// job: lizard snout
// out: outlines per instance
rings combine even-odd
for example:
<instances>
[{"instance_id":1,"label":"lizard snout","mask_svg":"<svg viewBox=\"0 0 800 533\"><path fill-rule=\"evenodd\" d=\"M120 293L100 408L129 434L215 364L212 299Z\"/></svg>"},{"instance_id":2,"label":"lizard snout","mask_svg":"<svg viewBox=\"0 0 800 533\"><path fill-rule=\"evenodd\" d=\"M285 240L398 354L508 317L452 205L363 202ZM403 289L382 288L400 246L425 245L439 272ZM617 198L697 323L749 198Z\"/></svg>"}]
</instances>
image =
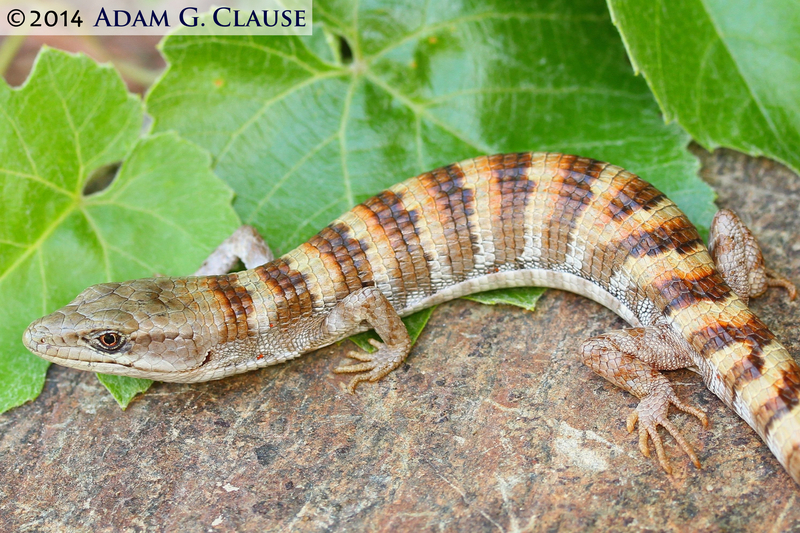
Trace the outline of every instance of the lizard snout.
<instances>
[{"instance_id":1,"label":"lizard snout","mask_svg":"<svg viewBox=\"0 0 800 533\"><path fill-rule=\"evenodd\" d=\"M38 354L43 352L43 347L46 343L47 335L47 331L42 324L42 319L38 319L27 327L23 335L23 343L27 349Z\"/></svg>"}]
</instances>

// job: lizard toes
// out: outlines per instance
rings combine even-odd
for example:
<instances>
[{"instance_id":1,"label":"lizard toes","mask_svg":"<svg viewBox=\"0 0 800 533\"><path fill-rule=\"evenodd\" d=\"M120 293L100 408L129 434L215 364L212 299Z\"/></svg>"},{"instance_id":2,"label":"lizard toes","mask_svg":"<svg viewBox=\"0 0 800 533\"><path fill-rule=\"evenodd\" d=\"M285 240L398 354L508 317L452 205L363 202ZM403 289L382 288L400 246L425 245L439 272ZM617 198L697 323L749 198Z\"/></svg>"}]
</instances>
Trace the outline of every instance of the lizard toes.
<instances>
[{"instance_id":1,"label":"lizard toes","mask_svg":"<svg viewBox=\"0 0 800 533\"><path fill-rule=\"evenodd\" d=\"M359 351L350 351L346 356L348 358L363 362L371 362L374 358L373 354L368 353Z\"/></svg>"},{"instance_id":2,"label":"lizard toes","mask_svg":"<svg viewBox=\"0 0 800 533\"><path fill-rule=\"evenodd\" d=\"M385 344L376 339L370 338L369 340L368 338L368 343L374 347L379 350L383 348Z\"/></svg>"},{"instance_id":3,"label":"lizard toes","mask_svg":"<svg viewBox=\"0 0 800 533\"><path fill-rule=\"evenodd\" d=\"M639 416L638 410L634 409L630 414L627 419L626 426L628 433L632 433L636 426Z\"/></svg>"},{"instance_id":4,"label":"lizard toes","mask_svg":"<svg viewBox=\"0 0 800 533\"><path fill-rule=\"evenodd\" d=\"M665 419L659 422L671 435L697 468L700 469L701 467L700 463L690 444L686 441L682 434L669 420Z\"/></svg>"},{"instance_id":5,"label":"lizard toes","mask_svg":"<svg viewBox=\"0 0 800 533\"><path fill-rule=\"evenodd\" d=\"M361 363L341 366L337 367L332 371L335 373L358 373L367 372L372 370L376 367L377 363L370 361L366 361Z\"/></svg>"},{"instance_id":6,"label":"lizard toes","mask_svg":"<svg viewBox=\"0 0 800 533\"><path fill-rule=\"evenodd\" d=\"M701 468L700 462L691 446L682 434L662 412L655 413L639 412L638 407L628 418L628 428L632 429L634 424L638 422L639 430L639 449L644 456L649 457L650 453L649 441L652 441L660 465L667 474L672 474L672 468L664 448L663 441L657 430L658 426L662 426L675 440L678 445L697 468Z\"/></svg>"},{"instance_id":7,"label":"lizard toes","mask_svg":"<svg viewBox=\"0 0 800 533\"><path fill-rule=\"evenodd\" d=\"M347 387L348 393L355 394L358 384L368 380L364 374L359 374L354 376L348 384Z\"/></svg>"},{"instance_id":8,"label":"lizard toes","mask_svg":"<svg viewBox=\"0 0 800 533\"><path fill-rule=\"evenodd\" d=\"M648 442L649 438L648 432L644 426L640 424L638 434L639 439L638 443L640 451L645 457L650 457L650 451Z\"/></svg>"},{"instance_id":9,"label":"lizard toes","mask_svg":"<svg viewBox=\"0 0 800 533\"><path fill-rule=\"evenodd\" d=\"M789 300L792 301L796 298L797 290L794 284L784 276L768 268L764 270L767 277L766 283L769 287L783 287L788 293Z\"/></svg>"},{"instance_id":10,"label":"lizard toes","mask_svg":"<svg viewBox=\"0 0 800 533\"><path fill-rule=\"evenodd\" d=\"M354 393L358 385L363 382L377 382L399 366L403 359L403 354L395 349L389 348L386 344L371 338L368 343L377 348L377 352L369 353L352 351L346 356L361 362L353 364L338 366L332 371L337 374L346 373L356 373L346 387L349 392Z\"/></svg>"},{"instance_id":11,"label":"lizard toes","mask_svg":"<svg viewBox=\"0 0 800 533\"><path fill-rule=\"evenodd\" d=\"M699 419L702 424L704 428L708 428L709 421L707 416L705 412L699 409L693 407L683 402L675 396L670 398L670 403L680 410L695 417Z\"/></svg>"},{"instance_id":12,"label":"lizard toes","mask_svg":"<svg viewBox=\"0 0 800 533\"><path fill-rule=\"evenodd\" d=\"M651 420L646 420L639 419L639 432L638 430L640 452L646 457L650 458L650 452L649 441L652 440L656 453L657 458L660 465L665 472L670 475L672 474L672 467L667 457L663 446L663 442L657 430L657 424Z\"/></svg>"},{"instance_id":13,"label":"lizard toes","mask_svg":"<svg viewBox=\"0 0 800 533\"><path fill-rule=\"evenodd\" d=\"M388 374L392 370L379 367L373 367L370 371L365 371L369 369L359 370L356 371L360 373L353 377L347 386L347 390L354 395L357 385L363 382L377 382ZM363 366L361 365L350 365L353 366ZM344 368L350 368L349 366Z\"/></svg>"}]
</instances>

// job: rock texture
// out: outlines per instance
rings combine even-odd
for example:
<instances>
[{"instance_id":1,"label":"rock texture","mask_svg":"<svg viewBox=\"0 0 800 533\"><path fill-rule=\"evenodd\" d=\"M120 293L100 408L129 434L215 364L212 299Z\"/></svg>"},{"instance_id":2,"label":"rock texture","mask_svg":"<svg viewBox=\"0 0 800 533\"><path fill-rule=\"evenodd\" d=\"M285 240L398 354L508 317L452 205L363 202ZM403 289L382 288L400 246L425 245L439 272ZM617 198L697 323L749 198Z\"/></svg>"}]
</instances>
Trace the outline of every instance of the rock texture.
<instances>
[{"instance_id":1,"label":"rock texture","mask_svg":"<svg viewBox=\"0 0 800 533\"><path fill-rule=\"evenodd\" d=\"M640 456L636 436L625 431L625 419L637 400L592 374L575 356L582 339L625 324L609 311L577 295L548 290L533 313L510 307L490 307L460 300L439 307L404 367L377 385L362 385L355 397L343 391L347 378L330 373L352 346L348 342L267 370L200 385L157 384L123 413L91 374L52 366L44 393L37 401L0 416L0 530L5 531L492 531L611 530L688 531L781 531L800 528L800 491L754 432L705 388L697 376L687 371L671 372L678 394L708 412L712 426L705 432L696 420L677 412L672 416L699 454L704 469L696 470L670 439L665 441L675 474L666 477L655 460ZM800 284L800 178L775 163L722 150L712 154L694 148L704 165L703 175L719 192L719 205L737 210L761 241L768 264ZM779 290L751 304L793 354L800 355L800 301L788 302Z\"/></svg>"}]
</instances>

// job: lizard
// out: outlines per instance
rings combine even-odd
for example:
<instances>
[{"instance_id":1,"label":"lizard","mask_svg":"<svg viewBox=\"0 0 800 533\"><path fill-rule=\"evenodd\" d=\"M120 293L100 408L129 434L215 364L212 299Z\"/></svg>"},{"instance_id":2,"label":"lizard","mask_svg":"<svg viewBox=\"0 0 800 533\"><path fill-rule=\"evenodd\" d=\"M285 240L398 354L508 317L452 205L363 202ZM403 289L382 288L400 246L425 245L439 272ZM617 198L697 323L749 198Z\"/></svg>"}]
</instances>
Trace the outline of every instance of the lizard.
<instances>
[{"instance_id":1,"label":"lizard","mask_svg":"<svg viewBox=\"0 0 800 533\"><path fill-rule=\"evenodd\" d=\"M784 287L792 300L797 293L792 282L766 268L756 239L734 212L722 209L712 220L708 249L694 226L674 203L647 181L617 166L592 159L555 153L529 152L478 157L443 167L404 181L353 208L297 248L275 259L255 230L245 226L216 250L195 276L150 278L91 286L64 307L30 324L22 340L30 351L52 362L82 370L176 382L209 381L283 362L373 327L379 336L374 353L351 352L352 363L335 368L333 372L354 374L347 388L352 393L360 383L378 381L402 364L413 344L400 317L470 293L503 287L542 286L575 292L608 307L632 326L587 339L579 349L581 360L595 372L640 399L626 422L629 433L638 428L640 452L649 457L651 440L662 469L672 473L657 426L664 428L699 469L700 463L690 444L668 418L670 405L708 423L706 413L681 401L661 371L688 368L698 371L707 387L755 429L794 480L800 484L800 367L763 322L747 306L750 298L763 294L770 286ZM243 257L246 270L229 273L237 257Z\"/></svg>"}]
</instances>

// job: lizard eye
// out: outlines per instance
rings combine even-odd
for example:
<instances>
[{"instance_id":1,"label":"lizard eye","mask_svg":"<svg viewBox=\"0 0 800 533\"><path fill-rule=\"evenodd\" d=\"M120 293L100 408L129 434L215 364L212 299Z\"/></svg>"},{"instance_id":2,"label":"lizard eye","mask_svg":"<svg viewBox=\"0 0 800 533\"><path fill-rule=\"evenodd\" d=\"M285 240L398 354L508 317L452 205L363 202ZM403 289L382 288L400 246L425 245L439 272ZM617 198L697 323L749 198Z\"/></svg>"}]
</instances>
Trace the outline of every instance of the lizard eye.
<instances>
[{"instance_id":1,"label":"lizard eye","mask_svg":"<svg viewBox=\"0 0 800 533\"><path fill-rule=\"evenodd\" d=\"M107 350L114 350L118 349L121 345L122 341L122 337L118 334L113 332L105 332L98 336L97 339L103 348Z\"/></svg>"}]
</instances>

